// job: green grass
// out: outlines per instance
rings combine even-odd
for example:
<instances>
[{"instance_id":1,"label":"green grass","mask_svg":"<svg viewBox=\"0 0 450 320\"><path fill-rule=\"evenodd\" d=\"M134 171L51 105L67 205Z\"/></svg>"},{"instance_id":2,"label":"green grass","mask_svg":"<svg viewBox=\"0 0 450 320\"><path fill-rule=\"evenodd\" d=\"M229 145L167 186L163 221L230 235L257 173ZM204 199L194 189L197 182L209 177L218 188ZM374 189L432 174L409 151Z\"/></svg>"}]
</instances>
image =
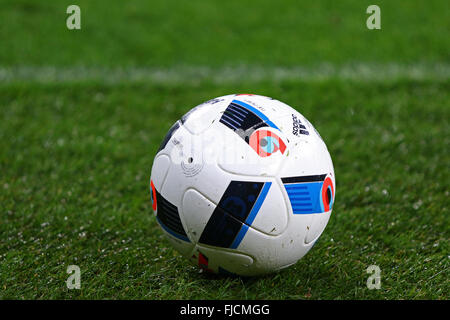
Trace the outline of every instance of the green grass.
<instances>
[{"instance_id":1,"label":"green grass","mask_svg":"<svg viewBox=\"0 0 450 320\"><path fill-rule=\"evenodd\" d=\"M326 0L307 2L292 0L278 2L241 0L221 1L132 0L128 1L114 0L60 0L56 1L0 0L0 38L2 42L0 53L0 65L51 65L66 66L79 65L100 66L135 65L139 66L204 65L220 66L226 64L286 65L313 64L323 61L339 64L356 61L373 62L385 62L448 61L450 42L450 13L447 2L441 0L375 1L382 9L382 31L369 31L366 27L366 9L373 1L340 1ZM76 3L80 5L82 29L78 31L68 31L65 25L67 5Z\"/></svg>"},{"instance_id":2,"label":"green grass","mask_svg":"<svg viewBox=\"0 0 450 320\"><path fill-rule=\"evenodd\" d=\"M248 1L207 2L129 1L77 1L82 10L82 31L68 31L65 27L65 8L73 1L0 0L0 299L272 299L450 299L449 145L450 141L449 12L444 1L378 1L382 11L382 31L368 31L365 26L367 1L321 1L312 3L288 1L273 6L261 1L257 6ZM275 97L296 108L314 124L326 142L334 162L337 184L336 201L330 222L315 247L295 265L279 273L256 278L217 277L201 273L172 249L153 216L148 185L153 158L161 141L171 124L194 106L210 98L237 92L249 92ZM330 76L314 77L315 66L329 65L339 70L355 63L381 69L374 78ZM224 81L211 81L211 70L225 70L229 67L268 71L261 77L237 77ZM388 65L429 69L422 78L403 72L378 78ZM74 264L81 267L81 290L66 289L67 266ZM367 267L374 263L381 268L381 290L366 289ZM304 67L311 71L309 77L270 77L270 70ZM151 79L129 79L119 72L119 81L109 81L120 70L142 70ZM171 71L174 78L163 80L151 76L153 67ZM48 66L57 77L33 76L32 72L44 72ZM209 73L196 75L197 67L207 67ZM26 70L25 75L15 75L16 70Z\"/></svg>"},{"instance_id":3,"label":"green grass","mask_svg":"<svg viewBox=\"0 0 450 320\"><path fill-rule=\"evenodd\" d=\"M448 172L449 153L449 84L404 82L388 84L359 85L354 83L322 82L314 83L284 82L276 86L266 83L216 87L211 85L160 87L143 83L129 86L77 85L72 86L12 85L0 87L1 119L0 138L0 202L3 208L0 249L1 293L2 298L258 298L318 298L322 299L349 298L448 298L449 251ZM337 179L337 197L331 220L319 242L297 265L277 274L254 279L216 278L201 274L170 247L152 215L148 185L151 164L159 143L172 122L194 105L211 97L238 91L248 91L256 86L261 94L278 97L297 108L315 124L327 143L334 162ZM66 266L78 264L82 271L82 289L71 291L65 288ZM382 269L382 289L371 291L366 288L366 268L373 263Z\"/></svg>"}]
</instances>

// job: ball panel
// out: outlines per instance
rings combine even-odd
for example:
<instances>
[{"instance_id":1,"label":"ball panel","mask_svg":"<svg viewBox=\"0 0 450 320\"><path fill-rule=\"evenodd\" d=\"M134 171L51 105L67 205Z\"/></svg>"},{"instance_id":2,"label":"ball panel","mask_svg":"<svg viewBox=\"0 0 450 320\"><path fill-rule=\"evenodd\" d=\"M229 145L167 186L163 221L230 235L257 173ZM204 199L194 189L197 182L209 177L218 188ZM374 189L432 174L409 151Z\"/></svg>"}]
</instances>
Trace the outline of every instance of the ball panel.
<instances>
[{"instance_id":1,"label":"ball panel","mask_svg":"<svg viewBox=\"0 0 450 320\"><path fill-rule=\"evenodd\" d=\"M180 128L181 124L181 122L180 121L176 121L169 130L159 147L158 152L159 152L166 148L167 144L172 137L175 132Z\"/></svg>"},{"instance_id":2,"label":"ball panel","mask_svg":"<svg viewBox=\"0 0 450 320\"><path fill-rule=\"evenodd\" d=\"M216 142L216 150L218 162L218 166L223 170L229 173L244 176L275 176L283 162L287 152L285 148L283 134L272 129L259 129L250 134L248 142L239 135L218 123L216 129L222 138ZM264 149L273 151L269 157ZM273 132L272 137L266 138L272 134L266 132ZM280 145L284 149L281 153ZM262 145L265 141L268 145ZM261 155L264 150L264 156ZM279 143L277 139L280 139Z\"/></svg>"},{"instance_id":3,"label":"ball panel","mask_svg":"<svg viewBox=\"0 0 450 320\"><path fill-rule=\"evenodd\" d=\"M169 156L161 154L156 157L153 162L151 174L151 180L157 190L161 190L163 184L167 175L168 171L169 171L170 163L171 162Z\"/></svg>"},{"instance_id":4,"label":"ball panel","mask_svg":"<svg viewBox=\"0 0 450 320\"><path fill-rule=\"evenodd\" d=\"M257 96L241 95L237 95L223 111L219 121L216 125L216 132L223 138L217 142L223 147L216 150L220 153L218 165L225 171L236 174L251 175L259 176L263 175L274 176L281 162L286 153L286 140L277 125L275 119L279 114L272 112L261 106L261 101L272 101L270 98Z\"/></svg>"},{"instance_id":5,"label":"ball panel","mask_svg":"<svg viewBox=\"0 0 450 320\"><path fill-rule=\"evenodd\" d=\"M333 173L333 169L329 159L330 157L328 151L318 143L317 139L313 139L309 141L300 140L290 143L289 154L284 160L277 175L282 178L300 176L309 176Z\"/></svg>"},{"instance_id":6,"label":"ball panel","mask_svg":"<svg viewBox=\"0 0 450 320\"><path fill-rule=\"evenodd\" d=\"M256 95L238 95L234 97L234 100L240 101L251 107L247 107L255 112L255 113L263 115L262 118L266 117L274 122L272 119L285 116L289 113L292 108L285 104L275 99L268 97Z\"/></svg>"},{"instance_id":7,"label":"ball panel","mask_svg":"<svg viewBox=\"0 0 450 320\"><path fill-rule=\"evenodd\" d=\"M198 242L202 233L212 214L216 207L216 205L206 198L195 189L188 189L184 194L182 202L182 215L184 223L186 227L189 238L195 243Z\"/></svg>"},{"instance_id":8,"label":"ball panel","mask_svg":"<svg viewBox=\"0 0 450 320\"><path fill-rule=\"evenodd\" d=\"M314 243L320 236L324 230L329 220L331 215L331 211L328 212L319 214L314 214L313 217L312 221L305 239L305 243L307 244Z\"/></svg>"},{"instance_id":9,"label":"ball panel","mask_svg":"<svg viewBox=\"0 0 450 320\"><path fill-rule=\"evenodd\" d=\"M229 184L212 214L205 227L199 240L201 243L224 248L237 248L245 233L256 217L263 202L271 186L271 182L241 181L232 180Z\"/></svg>"},{"instance_id":10,"label":"ball panel","mask_svg":"<svg viewBox=\"0 0 450 320\"><path fill-rule=\"evenodd\" d=\"M253 259L251 256L236 252L228 251L223 249L210 247L203 245L197 244L191 257L191 262L197 265L201 268L209 272L218 273L224 273L244 275L253 275L252 264L253 266Z\"/></svg>"},{"instance_id":11,"label":"ball panel","mask_svg":"<svg viewBox=\"0 0 450 320\"><path fill-rule=\"evenodd\" d=\"M283 233L287 227L288 221L288 213L287 206L279 186L275 178L267 179L271 184L263 201L260 208L251 224L247 223L251 227L266 234L275 236Z\"/></svg>"},{"instance_id":12,"label":"ball panel","mask_svg":"<svg viewBox=\"0 0 450 320\"><path fill-rule=\"evenodd\" d=\"M217 205L205 197L197 190L189 189L185 192L182 203L182 220L187 229L190 239L208 245L226 248L238 248L240 243L245 236L246 230L251 227L269 235L275 236L281 234L287 226L288 221L287 210L283 196L275 179L266 179L261 181L241 181L231 180Z\"/></svg>"},{"instance_id":13,"label":"ball panel","mask_svg":"<svg viewBox=\"0 0 450 320\"><path fill-rule=\"evenodd\" d=\"M254 263L252 267L255 274L262 274L281 269L296 262L308 252L311 247L311 244L305 244L304 240L307 234L307 228L311 223L311 219L310 215L303 215L301 216L291 217L287 228L281 235L274 237L258 231L250 227L247 231L245 236L238 248L238 251L250 255L254 258Z\"/></svg>"},{"instance_id":14,"label":"ball panel","mask_svg":"<svg viewBox=\"0 0 450 320\"><path fill-rule=\"evenodd\" d=\"M189 241L184 227L181 221L179 212L178 207L171 203L166 199L156 190L157 206L156 214L157 220L163 229L175 237L181 240L185 241Z\"/></svg>"},{"instance_id":15,"label":"ball panel","mask_svg":"<svg viewBox=\"0 0 450 320\"><path fill-rule=\"evenodd\" d=\"M208 129L218 118L220 110L222 110L228 105L232 98L232 95L215 98L205 102L197 106L192 109L181 118L181 121L185 127L190 133L194 135L198 135L202 133Z\"/></svg>"},{"instance_id":16,"label":"ball panel","mask_svg":"<svg viewBox=\"0 0 450 320\"><path fill-rule=\"evenodd\" d=\"M153 181L151 181L151 194L152 208L154 211L155 213L157 209L157 198L156 189L154 185Z\"/></svg>"},{"instance_id":17,"label":"ball panel","mask_svg":"<svg viewBox=\"0 0 450 320\"><path fill-rule=\"evenodd\" d=\"M181 164L172 163L165 182L162 189L162 194L171 202L181 207L184 193L189 189L194 189L212 202L217 203L219 202L231 179L229 174L226 173L221 170L215 165L211 165L205 164L202 169L193 176L186 175L181 165Z\"/></svg>"}]
</instances>

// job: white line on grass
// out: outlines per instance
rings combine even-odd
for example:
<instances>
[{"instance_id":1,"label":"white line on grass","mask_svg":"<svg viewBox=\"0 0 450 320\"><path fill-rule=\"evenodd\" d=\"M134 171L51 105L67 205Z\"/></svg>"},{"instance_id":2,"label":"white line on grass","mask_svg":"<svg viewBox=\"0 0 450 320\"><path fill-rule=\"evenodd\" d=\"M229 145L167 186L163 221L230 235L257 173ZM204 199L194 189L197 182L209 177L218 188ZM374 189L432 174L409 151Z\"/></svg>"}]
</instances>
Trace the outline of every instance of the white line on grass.
<instances>
[{"instance_id":1,"label":"white line on grass","mask_svg":"<svg viewBox=\"0 0 450 320\"><path fill-rule=\"evenodd\" d=\"M405 64L390 63L386 64L364 63L356 63L339 66L324 63L313 67L282 67L244 66L213 67L197 66L180 66L164 68L146 67L103 68L99 67L58 67L54 66L40 67L25 66L11 67L0 67L0 83L32 82L48 84L53 83L68 83L89 81L110 84L115 84L141 82L148 82L166 84L176 84L195 83L205 81L212 82L217 84L226 83L264 81L302 80L307 81L323 81L332 79L362 81L366 82L400 80L400 79L441 81L450 79L450 63L427 63Z\"/></svg>"}]
</instances>

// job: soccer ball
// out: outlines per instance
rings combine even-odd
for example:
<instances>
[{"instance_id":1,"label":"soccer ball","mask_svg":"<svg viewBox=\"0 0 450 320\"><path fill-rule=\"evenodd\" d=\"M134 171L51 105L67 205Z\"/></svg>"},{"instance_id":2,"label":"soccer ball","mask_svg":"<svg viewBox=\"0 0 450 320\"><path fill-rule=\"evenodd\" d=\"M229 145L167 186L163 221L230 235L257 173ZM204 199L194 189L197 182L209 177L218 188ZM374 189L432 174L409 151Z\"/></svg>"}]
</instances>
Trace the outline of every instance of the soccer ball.
<instances>
[{"instance_id":1,"label":"soccer ball","mask_svg":"<svg viewBox=\"0 0 450 320\"><path fill-rule=\"evenodd\" d=\"M203 269L210 272L248 276L258 275L276 271L294 264L308 252L320 236L327 224L331 214L336 192L333 164L325 143L309 121L293 108L277 100L268 97L248 94L233 94L212 99L192 109L172 126L162 142L153 163L150 182L152 205L158 222L174 247L184 256Z\"/></svg>"}]
</instances>

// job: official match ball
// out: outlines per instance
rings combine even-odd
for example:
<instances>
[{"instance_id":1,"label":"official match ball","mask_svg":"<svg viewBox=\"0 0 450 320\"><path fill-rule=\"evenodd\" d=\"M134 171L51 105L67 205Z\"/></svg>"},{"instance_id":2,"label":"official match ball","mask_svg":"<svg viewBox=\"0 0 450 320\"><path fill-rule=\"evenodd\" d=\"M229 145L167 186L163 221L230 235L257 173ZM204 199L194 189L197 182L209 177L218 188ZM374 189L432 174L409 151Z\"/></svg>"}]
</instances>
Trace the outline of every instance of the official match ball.
<instances>
[{"instance_id":1,"label":"official match ball","mask_svg":"<svg viewBox=\"0 0 450 320\"><path fill-rule=\"evenodd\" d=\"M153 162L150 183L152 206L158 223L172 244L182 255L207 272L251 276L274 272L294 264L310 250L325 228L330 218L336 191L334 170L330 155L322 138L309 121L293 108L277 100L263 96L247 94L233 94L212 99L193 108L172 126L163 140Z\"/></svg>"}]
</instances>

